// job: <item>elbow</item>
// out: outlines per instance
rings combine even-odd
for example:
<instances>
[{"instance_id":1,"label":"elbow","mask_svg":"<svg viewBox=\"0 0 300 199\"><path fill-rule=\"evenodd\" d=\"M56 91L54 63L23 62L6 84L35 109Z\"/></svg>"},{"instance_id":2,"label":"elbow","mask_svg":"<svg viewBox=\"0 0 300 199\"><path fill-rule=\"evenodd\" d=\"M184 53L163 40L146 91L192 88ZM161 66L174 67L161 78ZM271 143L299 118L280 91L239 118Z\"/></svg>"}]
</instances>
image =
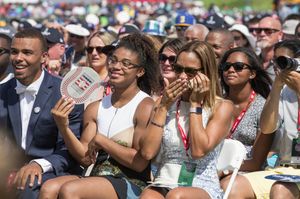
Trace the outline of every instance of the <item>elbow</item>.
<instances>
[{"instance_id":1,"label":"elbow","mask_svg":"<svg viewBox=\"0 0 300 199\"><path fill-rule=\"evenodd\" d=\"M153 159L156 154L154 152L147 150L141 150L141 155L145 160L149 161Z\"/></svg>"},{"instance_id":2,"label":"elbow","mask_svg":"<svg viewBox=\"0 0 300 199\"><path fill-rule=\"evenodd\" d=\"M206 151L199 149L192 149L191 151L191 155L192 159L199 159L205 156L207 153Z\"/></svg>"}]
</instances>

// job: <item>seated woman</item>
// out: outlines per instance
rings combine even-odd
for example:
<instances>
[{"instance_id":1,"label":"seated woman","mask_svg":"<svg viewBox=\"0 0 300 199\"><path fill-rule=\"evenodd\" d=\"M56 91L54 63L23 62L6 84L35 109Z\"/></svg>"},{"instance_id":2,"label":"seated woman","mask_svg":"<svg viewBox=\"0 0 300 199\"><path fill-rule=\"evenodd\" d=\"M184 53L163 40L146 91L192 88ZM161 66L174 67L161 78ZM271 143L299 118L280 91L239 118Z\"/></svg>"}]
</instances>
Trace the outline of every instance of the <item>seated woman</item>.
<instances>
[{"instance_id":1,"label":"seated woman","mask_svg":"<svg viewBox=\"0 0 300 199\"><path fill-rule=\"evenodd\" d=\"M239 47L237 48L231 49L225 53L220 63L221 75L221 84L225 93L225 98L230 100L235 104L233 113L234 121L230 133L226 138L237 140L244 144L247 151L247 158L241 166L240 171L248 172L261 170L273 141L273 136L269 135L261 134L259 126L260 116L266 99L269 94L271 85L271 80L264 69L263 70L254 51L247 49L249 48ZM230 178L230 174L221 180L221 184L224 190L226 188ZM237 182L241 177L237 177Z\"/></svg>"},{"instance_id":2,"label":"seated woman","mask_svg":"<svg viewBox=\"0 0 300 199\"><path fill-rule=\"evenodd\" d=\"M261 113L260 126L262 134L275 134L276 136L274 141L275 149L278 149L279 159L275 168L273 169L267 169L263 171L249 172L242 175L242 181L239 179L235 182L230 195L230 198L239 198L244 199L255 198L259 199L272 197L270 198L289 198L286 194L290 194L290 191L295 191L294 194L298 197L299 191L296 185L291 183L284 189L285 183L284 186L280 186L280 183L276 183L271 191L272 184L276 181L273 180L265 179L266 176L280 173L296 175L300 175L300 169L294 169L290 163L291 159L291 148L292 139L298 135L296 127L297 119L297 109L294 105L298 106L298 104L293 97L296 97L295 94L291 94L291 90L289 88L281 90L285 82L290 82L288 86L292 88L295 84L295 78L291 83L286 72L282 73L284 74L279 73L278 66L275 64L276 77L272 86L272 90L265 104ZM275 44L274 50L274 61L278 56L295 57L300 50L300 40L286 40ZM283 165L277 164L283 161ZM288 79L283 81L283 77ZM282 101L287 99L287 103ZM289 92L284 93L285 90ZM293 119L289 118L293 116ZM291 188L289 192L288 188Z\"/></svg>"},{"instance_id":3,"label":"seated woman","mask_svg":"<svg viewBox=\"0 0 300 199\"><path fill-rule=\"evenodd\" d=\"M206 42L196 41L192 41L182 47L178 54L177 59L173 66L178 79L171 83L165 78L166 87L162 96L158 99L150 122L148 126L147 131L141 141L141 151L142 157L149 160L156 156L161 147L161 157L153 183L143 191L141 198L190 198L196 196L200 198L222 198L223 193L220 186L216 168L216 163L220 149L219 145L227 135L229 131L232 119L233 104L230 101L224 100L220 97L220 85L218 81L218 70L213 50Z\"/></svg>"},{"instance_id":4,"label":"seated woman","mask_svg":"<svg viewBox=\"0 0 300 199\"><path fill-rule=\"evenodd\" d=\"M95 196L102 198L138 198L142 189L150 179L150 170L149 161L142 157L139 152L140 148L140 138L145 134L147 126L154 103L152 99L149 95L161 89L158 83L160 74L157 54L153 53L153 45L145 36L138 34L133 34L122 39L119 44L108 59L108 65L109 83L114 87L114 92L99 101L90 104L85 111L84 120L84 129L80 141L76 138L68 127L68 114L74 105L71 99L64 98L60 99L52 111L56 122L61 133L71 154L79 161L81 165L88 166L95 161L95 165L91 173L93 177L81 178L77 176L64 176L46 182L42 188L40 198L55 198L59 195L60 198L95 198ZM98 152L98 156L96 160L96 152Z\"/></svg>"}]
</instances>

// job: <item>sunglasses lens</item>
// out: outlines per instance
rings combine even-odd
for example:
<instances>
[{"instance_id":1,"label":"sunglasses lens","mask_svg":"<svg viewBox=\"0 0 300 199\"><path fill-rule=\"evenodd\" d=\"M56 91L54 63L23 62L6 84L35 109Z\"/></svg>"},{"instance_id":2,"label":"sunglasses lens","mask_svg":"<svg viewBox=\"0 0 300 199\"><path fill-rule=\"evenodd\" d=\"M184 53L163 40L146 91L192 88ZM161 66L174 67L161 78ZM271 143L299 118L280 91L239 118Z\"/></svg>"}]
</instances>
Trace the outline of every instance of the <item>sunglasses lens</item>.
<instances>
[{"instance_id":1,"label":"sunglasses lens","mask_svg":"<svg viewBox=\"0 0 300 199\"><path fill-rule=\"evenodd\" d=\"M243 70L244 66L244 64L240 62L235 62L237 63L233 63L232 66L233 66L235 71L239 71Z\"/></svg>"},{"instance_id":2,"label":"sunglasses lens","mask_svg":"<svg viewBox=\"0 0 300 199\"><path fill-rule=\"evenodd\" d=\"M171 64L175 62L176 58L175 56L169 56L169 57L164 54L160 54L159 59L160 61L165 62L166 62L168 59L170 64Z\"/></svg>"},{"instance_id":3,"label":"sunglasses lens","mask_svg":"<svg viewBox=\"0 0 300 199\"><path fill-rule=\"evenodd\" d=\"M177 64L173 64L173 68L176 73L182 73L183 69L180 65Z\"/></svg>"},{"instance_id":4,"label":"sunglasses lens","mask_svg":"<svg viewBox=\"0 0 300 199\"><path fill-rule=\"evenodd\" d=\"M102 47L98 46L99 47L87 47L86 50L89 54L93 53L93 50L96 49L97 53L102 53Z\"/></svg>"},{"instance_id":5,"label":"sunglasses lens","mask_svg":"<svg viewBox=\"0 0 300 199\"><path fill-rule=\"evenodd\" d=\"M100 47L96 47L96 51L99 53L102 53L102 47L98 46Z\"/></svg>"}]
</instances>

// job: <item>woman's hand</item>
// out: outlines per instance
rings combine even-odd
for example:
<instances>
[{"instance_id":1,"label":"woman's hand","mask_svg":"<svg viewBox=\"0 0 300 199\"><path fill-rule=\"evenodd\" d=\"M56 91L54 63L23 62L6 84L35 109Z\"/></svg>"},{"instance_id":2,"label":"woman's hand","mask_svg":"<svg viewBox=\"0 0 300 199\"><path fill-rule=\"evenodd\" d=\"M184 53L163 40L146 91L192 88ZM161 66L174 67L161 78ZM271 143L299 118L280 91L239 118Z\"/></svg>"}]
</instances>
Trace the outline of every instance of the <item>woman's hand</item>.
<instances>
[{"instance_id":1,"label":"woman's hand","mask_svg":"<svg viewBox=\"0 0 300 199\"><path fill-rule=\"evenodd\" d=\"M56 104L52 110L51 111L53 117L56 123L59 128L68 128L69 122L68 117L75 105L75 103L73 99L63 96Z\"/></svg>"},{"instance_id":2,"label":"woman's hand","mask_svg":"<svg viewBox=\"0 0 300 199\"><path fill-rule=\"evenodd\" d=\"M210 81L207 76L199 72L198 72L196 76L192 79L189 81L191 81L190 83L192 91L191 95L190 96L190 103L193 104L203 104L204 97L207 95L208 91L209 91Z\"/></svg>"},{"instance_id":3,"label":"woman's hand","mask_svg":"<svg viewBox=\"0 0 300 199\"><path fill-rule=\"evenodd\" d=\"M161 105L166 107L168 110L170 107L184 92L188 90L188 87L187 80L179 79L176 80L171 83L165 78L164 77L165 87L161 101Z\"/></svg>"}]
</instances>

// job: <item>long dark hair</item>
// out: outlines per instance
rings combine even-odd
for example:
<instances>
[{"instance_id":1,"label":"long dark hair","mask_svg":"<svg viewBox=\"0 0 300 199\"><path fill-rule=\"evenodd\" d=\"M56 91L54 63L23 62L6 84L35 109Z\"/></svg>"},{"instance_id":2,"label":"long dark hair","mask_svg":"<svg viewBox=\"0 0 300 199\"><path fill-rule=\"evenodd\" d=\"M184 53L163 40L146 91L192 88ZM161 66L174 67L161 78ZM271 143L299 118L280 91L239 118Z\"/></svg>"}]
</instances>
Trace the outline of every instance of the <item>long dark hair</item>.
<instances>
[{"instance_id":1,"label":"long dark hair","mask_svg":"<svg viewBox=\"0 0 300 199\"><path fill-rule=\"evenodd\" d=\"M260 62L254 51L244 47L239 47L228 50L221 59L220 66L227 61L228 57L233 53L238 52L242 53L246 56L250 66L251 66L250 70L252 71L256 71L256 75L254 79L250 79L250 84L253 90L265 98L269 95L271 87L272 81L267 73L262 67ZM224 71L220 70L221 82L222 87L224 90L226 95L228 95L229 91L229 86L225 83L222 72Z\"/></svg>"},{"instance_id":2,"label":"long dark hair","mask_svg":"<svg viewBox=\"0 0 300 199\"><path fill-rule=\"evenodd\" d=\"M122 38L116 48L118 48L123 47L130 50L134 52L138 55L139 65L138 63L139 66L144 68L145 72L144 75L139 78L137 82L139 88L143 91L150 95L154 93L158 93L161 89L161 87L159 83L160 78L161 80L161 75L159 66L158 57L157 51L154 50L154 46L150 39L145 36L145 35L138 33L134 33Z\"/></svg>"}]
</instances>

